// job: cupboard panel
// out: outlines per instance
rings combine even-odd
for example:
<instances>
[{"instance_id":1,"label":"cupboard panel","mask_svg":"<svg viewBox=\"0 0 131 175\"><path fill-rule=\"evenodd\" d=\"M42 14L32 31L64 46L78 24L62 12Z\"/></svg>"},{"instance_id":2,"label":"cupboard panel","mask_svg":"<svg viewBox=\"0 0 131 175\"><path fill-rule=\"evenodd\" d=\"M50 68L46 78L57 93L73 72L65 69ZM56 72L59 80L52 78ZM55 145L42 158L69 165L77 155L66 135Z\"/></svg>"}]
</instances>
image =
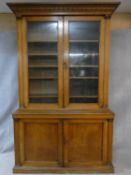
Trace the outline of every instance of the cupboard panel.
<instances>
[{"instance_id":1,"label":"cupboard panel","mask_svg":"<svg viewBox=\"0 0 131 175\"><path fill-rule=\"evenodd\" d=\"M21 144L20 148L22 160L22 164L30 166L34 165L35 166L58 166L62 165L62 125L60 121L56 119L57 120L31 120L27 119L29 120L24 120L20 122L20 128L21 126L20 135L23 139L20 140Z\"/></svg>"},{"instance_id":2,"label":"cupboard panel","mask_svg":"<svg viewBox=\"0 0 131 175\"><path fill-rule=\"evenodd\" d=\"M64 153L65 162L65 166L88 166L88 165L92 166L97 164L98 165L102 165L105 160L105 153L106 155L105 149L107 146L107 138L104 137L104 136L107 132L107 128L105 127L107 123L103 121L98 121L92 120L94 121L88 120L67 120L69 121L65 121L64 126L65 147Z\"/></svg>"}]
</instances>

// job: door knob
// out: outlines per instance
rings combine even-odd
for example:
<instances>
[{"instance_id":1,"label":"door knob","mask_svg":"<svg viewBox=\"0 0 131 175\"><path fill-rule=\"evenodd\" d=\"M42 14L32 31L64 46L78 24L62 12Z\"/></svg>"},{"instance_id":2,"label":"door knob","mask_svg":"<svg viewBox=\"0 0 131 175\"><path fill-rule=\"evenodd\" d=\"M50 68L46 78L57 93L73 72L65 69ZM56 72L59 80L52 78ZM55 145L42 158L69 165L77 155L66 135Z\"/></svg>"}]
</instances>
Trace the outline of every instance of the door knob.
<instances>
[{"instance_id":1,"label":"door knob","mask_svg":"<svg viewBox=\"0 0 131 175\"><path fill-rule=\"evenodd\" d=\"M67 69L68 68L68 64L67 61L64 61L64 68Z\"/></svg>"}]
</instances>

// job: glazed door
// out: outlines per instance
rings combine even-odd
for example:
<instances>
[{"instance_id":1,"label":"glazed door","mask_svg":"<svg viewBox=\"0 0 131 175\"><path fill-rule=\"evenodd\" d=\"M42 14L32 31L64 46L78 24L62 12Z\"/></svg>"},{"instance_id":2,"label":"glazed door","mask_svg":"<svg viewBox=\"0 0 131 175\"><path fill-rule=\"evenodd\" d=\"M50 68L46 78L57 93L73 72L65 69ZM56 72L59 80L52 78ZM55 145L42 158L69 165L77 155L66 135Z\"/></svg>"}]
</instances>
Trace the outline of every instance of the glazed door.
<instances>
[{"instance_id":1,"label":"glazed door","mask_svg":"<svg viewBox=\"0 0 131 175\"><path fill-rule=\"evenodd\" d=\"M81 109L90 107L94 107L96 108L102 105L103 101L103 75L104 43L104 26L102 17L66 17L64 21L64 49L65 53L64 58L64 103L65 107Z\"/></svg>"},{"instance_id":2,"label":"glazed door","mask_svg":"<svg viewBox=\"0 0 131 175\"><path fill-rule=\"evenodd\" d=\"M27 73L27 92L26 97L27 103L31 107L36 108L34 107L49 108L55 108L62 107L63 99L63 95L62 84L63 80L62 73L62 39L63 35L62 30L62 19L59 17L28 17L25 21L26 29L27 47L27 68L28 72Z\"/></svg>"}]
</instances>

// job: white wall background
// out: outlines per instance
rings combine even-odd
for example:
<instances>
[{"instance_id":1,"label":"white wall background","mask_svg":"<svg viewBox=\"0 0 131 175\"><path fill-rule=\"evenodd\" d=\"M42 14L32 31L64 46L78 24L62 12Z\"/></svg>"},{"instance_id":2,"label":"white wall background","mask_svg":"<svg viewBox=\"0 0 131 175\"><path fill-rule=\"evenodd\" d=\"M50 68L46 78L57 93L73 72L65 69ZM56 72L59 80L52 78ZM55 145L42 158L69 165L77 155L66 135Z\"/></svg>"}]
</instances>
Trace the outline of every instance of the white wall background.
<instances>
[{"instance_id":1,"label":"white wall background","mask_svg":"<svg viewBox=\"0 0 131 175\"><path fill-rule=\"evenodd\" d=\"M120 30L112 31L111 34L111 41L110 62L110 73L109 100L109 105L112 110L116 113L114 127L114 134L113 155L115 164L121 168L123 168L126 170L130 167L131 169L131 138L130 140L131 132L131 29L127 29L129 30ZM130 175L131 171L130 171L129 175Z\"/></svg>"},{"instance_id":2,"label":"white wall background","mask_svg":"<svg viewBox=\"0 0 131 175\"><path fill-rule=\"evenodd\" d=\"M12 136L13 129L11 113L16 109L18 102L18 96L17 69L17 61L16 42L16 32L0 32L0 141L0 152L2 152L11 151L13 148L13 134Z\"/></svg>"},{"instance_id":3,"label":"white wall background","mask_svg":"<svg viewBox=\"0 0 131 175\"><path fill-rule=\"evenodd\" d=\"M124 30L116 30L111 32L111 46L110 63L109 102L110 107L116 114L114 126L113 160L118 174L123 174L131 175L131 137L130 139L131 131L131 30ZM18 96L17 61L17 55L16 32L14 28L10 30L0 30L0 175L11 175L13 164L14 166L14 155L13 150L14 146L13 135L13 123L11 114L18 106Z\"/></svg>"}]
</instances>

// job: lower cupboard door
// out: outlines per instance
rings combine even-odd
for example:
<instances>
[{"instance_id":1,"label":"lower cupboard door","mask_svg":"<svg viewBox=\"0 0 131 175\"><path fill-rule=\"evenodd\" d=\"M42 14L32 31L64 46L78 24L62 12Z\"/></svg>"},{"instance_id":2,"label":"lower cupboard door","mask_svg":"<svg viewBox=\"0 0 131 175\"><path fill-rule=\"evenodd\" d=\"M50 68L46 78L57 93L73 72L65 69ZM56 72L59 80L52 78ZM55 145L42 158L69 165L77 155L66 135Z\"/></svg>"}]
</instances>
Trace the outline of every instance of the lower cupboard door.
<instances>
[{"instance_id":1,"label":"lower cupboard door","mask_svg":"<svg viewBox=\"0 0 131 175\"><path fill-rule=\"evenodd\" d=\"M56 119L47 120L41 119L29 120L24 119L19 121L20 132L19 135L20 137L16 139L19 139L20 155L20 161L22 165L27 166L32 166L53 167L57 167L62 165L62 126L61 121L60 121Z\"/></svg>"},{"instance_id":2,"label":"lower cupboard door","mask_svg":"<svg viewBox=\"0 0 131 175\"><path fill-rule=\"evenodd\" d=\"M106 160L107 146L107 121L97 120L68 120L64 122L64 160L65 166L70 167L75 167L92 166L103 165Z\"/></svg>"}]
</instances>

